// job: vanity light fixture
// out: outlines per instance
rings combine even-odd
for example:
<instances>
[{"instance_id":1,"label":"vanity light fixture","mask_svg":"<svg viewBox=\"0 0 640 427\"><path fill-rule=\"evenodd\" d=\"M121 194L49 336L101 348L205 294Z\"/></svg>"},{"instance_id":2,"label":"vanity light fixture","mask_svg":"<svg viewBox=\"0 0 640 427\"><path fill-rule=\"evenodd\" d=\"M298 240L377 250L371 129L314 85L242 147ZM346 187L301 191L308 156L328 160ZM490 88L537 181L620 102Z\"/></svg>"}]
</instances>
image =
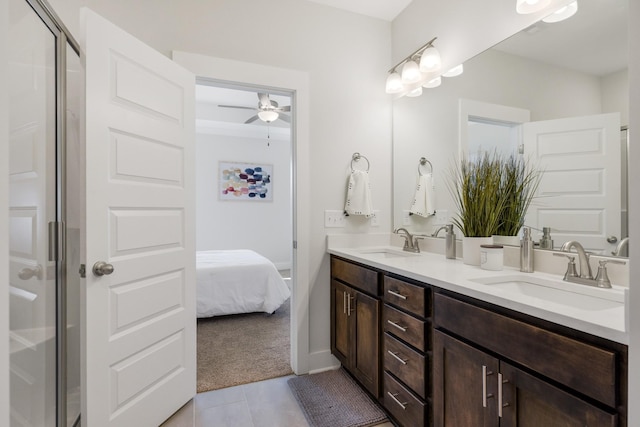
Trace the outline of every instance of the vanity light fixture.
<instances>
[{"instance_id":1,"label":"vanity light fixture","mask_svg":"<svg viewBox=\"0 0 640 427\"><path fill-rule=\"evenodd\" d=\"M404 92L410 89L412 85L419 82L424 78L422 74L424 71L418 62L422 63L422 56L424 56L424 52L430 48L429 57L438 51L432 45L436 38L434 38L409 55L388 71L389 75L386 81L386 92L391 94ZM439 59L439 52L437 56Z\"/></svg>"},{"instance_id":2,"label":"vanity light fixture","mask_svg":"<svg viewBox=\"0 0 640 427\"><path fill-rule=\"evenodd\" d=\"M562 21L571 17L577 12L578 8L578 4L577 0L567 5L562 7L554 12L548 16L542 19L543 22L548 23L554 23Z\"/></svg>"},{"instance_id":3,"label":"vanity light fixture","mask_svg":"<svg viewBox=\"0 0 640 427\"><path fill-rule=\"evenodd\" d=\"M407 94L406 96L409 97L416 97L421 96L423 92L422 87L417 87L419 88L414 89Z\"/></svg>"},{"instance_id":4,"label":"vanity light fixture","mask_svg":"<svg viewBox=\"0 0 640 427\"><path fill-rule=\"evenodd\" d=\"M518 14L527 14L534 13L540 11L550 5L551 0L516 0L516 10Z\"/></svg>"},{"instance_id":5,"label":"vanity light fixture","mask_svg":"<svg viewBox=\"0 0 640 427\"><path fill-rule=\"evenodd\" d=\"M420 72L431 72L438 71L441 66L441 60L440 55L437 49L430 44L423 52L421 56L420 63Z\"/></svg>"},{"instance_id":6,"label":"vanity light fixture","mask_svg":"<svg viewBox=\"0 0 640 427\"><path fill-rule=\"evenodd\" d=\"M445 77L453 77L458 76L462 74L464 70L463 68L463 64L460 64L455 67L452 68L446 72L442 74Z\"/></svg>"},{"instance_id":7,"label":"vanity light fixture","mask_svg":"<svg viewBox=\"0 0 640 427\"><path fill-rule=\"evenodd\" d=\"M440 76L437 77L423 84L423 87L428 88L433 88L437 87L441 85L442 80Z\"/></svg>"},{"instance_id":8,"label":"vanity light fixture","mask_svg":"<svg viewBox=\"0 0 640 427\"><path fill-rule=\"evenodd\" d=\"M278 113L279 112L266 110L267 111L262 111L258 112L258 117L263 121L267 123L270 123L278 119L279 115Z\"/></svg>"},{"instance_id":9,"label":"vanity light fixture","mask_svg":"<svg viewBox=\"0 0 640 427\"><path fill-rule=\"evenodd\" d=\"M402 83L406 84L410 84L418 82L421 78L421 71L417 63L413 60L409 60L404 63L402 68L401 79L402 79Z\"/></svg>"}]
</instances>

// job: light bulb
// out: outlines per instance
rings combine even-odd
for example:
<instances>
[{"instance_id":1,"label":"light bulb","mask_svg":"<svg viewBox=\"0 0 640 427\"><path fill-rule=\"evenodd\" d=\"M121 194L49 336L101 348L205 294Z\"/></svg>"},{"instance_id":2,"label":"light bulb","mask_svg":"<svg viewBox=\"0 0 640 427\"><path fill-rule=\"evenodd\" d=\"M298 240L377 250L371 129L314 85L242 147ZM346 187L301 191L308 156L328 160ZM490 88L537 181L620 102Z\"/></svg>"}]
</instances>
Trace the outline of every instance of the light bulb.
<instances>
[{"instance_id":1,"label":"light bulb","mask_svg":"<svg viewBox=\"0 0 640 427\"><path fill-rule=\"evenodd\" d=\"M437 77L423 84L423 87L428 88L434 88L440 86L442 81L440 76Z\"/></svg>"},{"instance_id":2,"label":"light bulb","mask_svg":"<svg viewBox=\"0 0 640 427\"><path fill-rule=\"evenodd\" d=\"M386 93L393 94L401 92L404 88L400 74L394 71L387 77L386 84Z\"/></svg>"},{"instance_id":3,"label":"light bulb","mask_svg":"<svg viewBox=\"0 0 640 427\"><path fill-rule=\"evenodd\" d=\"M454 77L459 75L463 73L463 64L460 64L452 68L443 74L444 77Z\"/></svg>"},{"instance_id":4,"label":"light bulb","mask_svg":"<svg viewBox=\"0 0 640 427\"><path fill-rule=\"evenodd\" d=\"M433 46L429 46L422 54L420 62L420 72L431 72L439 70L441 65L441 60L440 55L437 49Z\"/></svg>"},{"instance_id":5,"label":"light bulb","mask_svg":"<svg viewBox=\"0 0 640 427\"><path fill-rule=\"evenodd\" d=\"M419 87L409 92L406 96L409 97L417 97L421 95L422 95L422 87Z\"/></svg>"},{"instance_id":6,"label":"light bulb","mask_svg":"<svg viewBox=\"0 0 640 427\"><path fill-rule=\"evenodd\" d=\"M278 119L279 115L278 113L274 111L266 110L267 111L262 111L258 112L258 117L263 121L267 123L273 122L274 121Z\"/></svg>"},{"instance_id":7,"label":"light bulb","mask_svg":"<svg viewBox=\"0 0 640 427\"><path fill-rule=\"evenodd\" d=\"M522 14L527 14L534 13L540 11L550 5L551 0L516 0L516 9L517 13Z\"/></svg>"},{"instance_id":8,"label":"light bulb","mask_svg":"<svg viewBox=\"0 0 640 427\"><path fill-rule=\"evenodd\" d=\"M557 10L551 14L541 20L544 22L547 23L554 23L562 21L571 17L577 12L578 8L578 4L577 0Z\"/></svg>"},{"instance_id":9,"label":"light bulb","mask_svg":"<svg viewBox=\"0 0 640 427\"><path fill-rule=\"evenodd\" d=\"M421 76L419 68L415 61L409 60L403 65L401 74L403 83L408 84L414 83L420 80Z\"/></svg>"}]
</instances>

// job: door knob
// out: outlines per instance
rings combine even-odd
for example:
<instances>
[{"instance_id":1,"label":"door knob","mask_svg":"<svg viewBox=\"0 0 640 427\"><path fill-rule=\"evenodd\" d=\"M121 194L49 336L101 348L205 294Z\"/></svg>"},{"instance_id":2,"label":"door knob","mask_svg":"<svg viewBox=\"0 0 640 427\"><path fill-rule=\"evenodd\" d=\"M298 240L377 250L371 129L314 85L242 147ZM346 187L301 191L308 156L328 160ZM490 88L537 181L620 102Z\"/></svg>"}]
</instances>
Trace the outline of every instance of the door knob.
<instances>
[{"instance_id":1,"label":"door knob","mask_svg":"<svg viewBox=\"0 0 640 427\"><path fill-rule=\"evenodd\" d=\"M37 279L41 279L42 277L42 269L41 265L38 265L33 269L26 267L22 269L18 272L18 277L23 280L27 280L36 277Z\"/></svg>"},{"instance_id":2,"label":"door knob","mask_svg":"<svg viewBox=\"0 0 640 427\"><path fill-rule=\"evenodd\" d=\"M97 276L109 275L113 273L114 269L113 265L107 263L102 261L101 261L94 263L92 270L94 275Z\"/></svg>"},{"instance_id":3,"label":"door knob","mask_svg":"<svg viewBox=\"0 0 640 427\"><path fill-rule=\"evenodd\" d=\"M618 240L619 239L615 236L613 235L606 238L607 242L613 244L617 242Z\"/></svg>"}]
</instances>

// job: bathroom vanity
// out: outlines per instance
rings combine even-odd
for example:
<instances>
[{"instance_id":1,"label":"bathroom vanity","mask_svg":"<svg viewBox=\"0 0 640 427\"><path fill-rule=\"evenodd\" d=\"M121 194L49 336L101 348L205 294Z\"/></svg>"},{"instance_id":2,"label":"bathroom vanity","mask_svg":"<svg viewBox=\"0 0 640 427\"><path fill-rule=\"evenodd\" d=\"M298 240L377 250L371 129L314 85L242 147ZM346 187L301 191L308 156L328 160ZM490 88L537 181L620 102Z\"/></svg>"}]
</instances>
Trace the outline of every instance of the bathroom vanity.
<instances>
[{"instance_id":1,"label":"bathroom vanity","mask_svg":"<svg viewBox=\"0 0 640 427\"><path fill-rule=\"evenodd\" d=\"M585 297L549 275L534 273L527 280L516 269L490 273L434 253L408 254L391 247L331 249L331 345L333 353L372 396L376 398L398 425L405 426L627 426L627 336L625 332L624 290L614 287L609 294L587 288ZM550 289L543 289L533 294L527 285ZM556 285L571 298L564 301ZM513 282L522 286L519 291L512 287Z\"/></svg>"}]
</instances>

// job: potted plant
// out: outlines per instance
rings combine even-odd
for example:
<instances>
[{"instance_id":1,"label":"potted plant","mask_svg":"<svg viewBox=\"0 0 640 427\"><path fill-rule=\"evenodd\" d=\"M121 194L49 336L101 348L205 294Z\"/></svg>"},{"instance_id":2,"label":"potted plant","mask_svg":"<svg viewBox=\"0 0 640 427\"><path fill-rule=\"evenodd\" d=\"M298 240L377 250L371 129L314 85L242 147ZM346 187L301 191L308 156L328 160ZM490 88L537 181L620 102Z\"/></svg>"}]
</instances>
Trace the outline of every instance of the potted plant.
<instances>
[{"instance_id":1,"label":"potted plant","mask_svg":"<svg viewBox=\"0 0 640 427\"><path fill-rule=\"evenodd\" d=\"M492 236L501 234L515 236L524 223L524 217L539 184L540 174L537 170L531 168L526 160L517 156L505 156L495 152L485 154L473 161L463 158L457 167L453 168L449 188L458 211L452 221L459 228L463 235L463 261L468 264L480 265L480 245L493 243Z\"/></svg>"},{"instance_id":2,"label":"potted plant","mask_svg":"<svg viewBox=\"0 0 640 427\"><path fill-rule=\"evenodd\" d=\"M500 197L505 200L498 227L494 237L495 242L497 236L515 236L517 241L519 232L524 224L526 214L539 185L542 176L541 172L530 164L526 159L521 156L512 155L507 158L502 159L502 176L500 190Z\"/></svg>"}]
</instances>

